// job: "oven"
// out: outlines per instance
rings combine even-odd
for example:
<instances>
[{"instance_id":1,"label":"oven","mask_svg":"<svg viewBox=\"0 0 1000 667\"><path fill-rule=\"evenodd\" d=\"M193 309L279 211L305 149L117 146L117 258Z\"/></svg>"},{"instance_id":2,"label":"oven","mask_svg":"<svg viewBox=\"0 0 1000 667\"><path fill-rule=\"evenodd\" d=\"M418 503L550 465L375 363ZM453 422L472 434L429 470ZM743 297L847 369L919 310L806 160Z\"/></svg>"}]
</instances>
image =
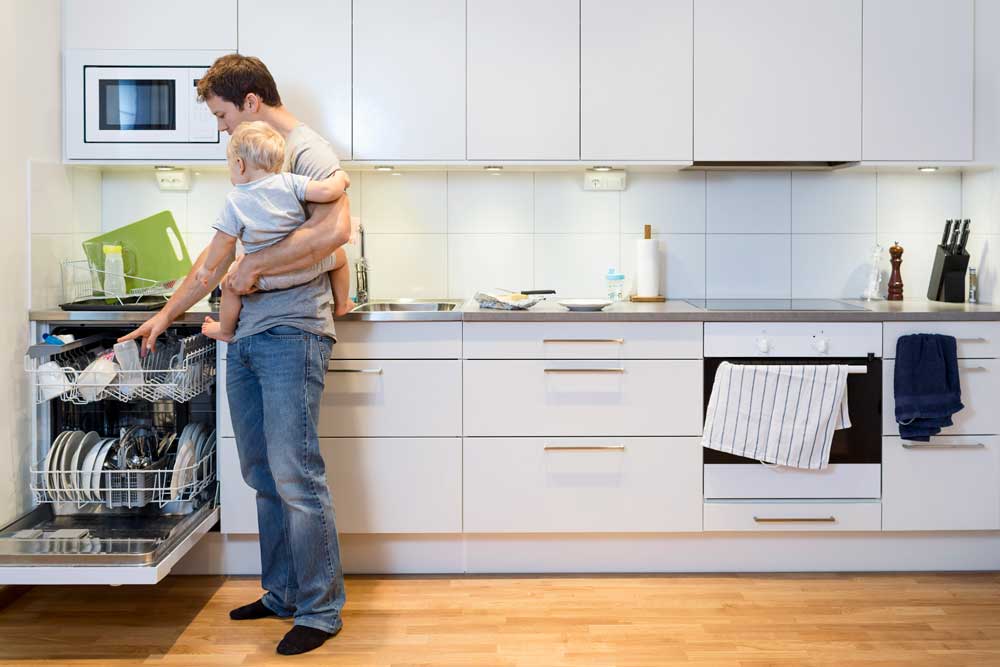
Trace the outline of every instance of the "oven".
<instances>
[{"instance_id":1,"label":"oven","mask_svg":"<svg viewBox=\"0 0 1000 667\"><path fill-rule=\"evenodd\" d=\"M717 369L723 361L738 364L822 365L827 364L845 364L850 367L847 382L848 404L851 427L835 431L830 452L830 465L820 471L762 464L758 461L707 448L703 449L705 499L879 498L881 494L882 344L881 324L875 323L771 323L764 325L745 323L706 323L703 409L707 409Z\"/></svg>"}]
</instances>

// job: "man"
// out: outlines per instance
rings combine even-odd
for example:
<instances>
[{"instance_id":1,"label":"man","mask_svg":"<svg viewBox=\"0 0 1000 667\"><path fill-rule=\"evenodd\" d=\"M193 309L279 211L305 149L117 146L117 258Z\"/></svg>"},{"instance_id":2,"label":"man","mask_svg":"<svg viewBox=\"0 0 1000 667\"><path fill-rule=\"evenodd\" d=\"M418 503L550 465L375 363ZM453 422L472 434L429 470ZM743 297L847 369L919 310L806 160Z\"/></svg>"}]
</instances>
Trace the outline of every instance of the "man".
<instances>
[{"instance_id":1,"label":"man","mask_svg":"<svg viewBox=\"0 0 1000 667\"><path fill-rule=\"evenodd\" d=\"M335 251L342 254L351 230L347 195L332 204L311 207L309 220L279 243L244 257L234 264L223 262L208 283L212 287L225 277L232 290L245 295L234 342L229 345L227 360L227 393L242 473L248 484L256 490L264 597L229 612L234 621L273 616L294 618L294 625L277 646L278 654L298 654L314 649L341 630L345 593L334 514L316 430L328 361L335 338L330 280L324 273L311 282L285 290L252 292L258 278L308 268ZM341 174L338 158L328 143L294 117L283 105L270 72L259 59L234 54L220 57L198 82L198 94L217 118L219 130L232 133L242 121L264 121L284 137L288 170L318 180ZM202 282L187 279L161 311L124 339L142 338L144 348L150 349L169 324L208 293ZM192 267L191 278L204 263L204 252Z\"/></svg>"}]
</instances>

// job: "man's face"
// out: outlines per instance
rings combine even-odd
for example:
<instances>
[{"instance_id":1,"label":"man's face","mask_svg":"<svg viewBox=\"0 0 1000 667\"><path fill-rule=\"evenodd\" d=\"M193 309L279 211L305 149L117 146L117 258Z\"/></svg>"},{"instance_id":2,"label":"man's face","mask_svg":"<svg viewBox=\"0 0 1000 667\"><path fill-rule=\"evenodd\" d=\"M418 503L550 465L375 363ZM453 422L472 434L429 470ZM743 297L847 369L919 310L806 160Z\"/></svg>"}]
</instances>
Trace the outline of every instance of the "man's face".
<instances>
[{"instance_id":1,"label":"man's face","mask_svg":"<svg viewBox=\"0 0 1000 667\"><path fill-rule=\"evenodd\" d=\"M204 100L211 112L217 119L219 132L223 131L231 135L241 122L254 120L254 111L257 105L251 103L245 103L241 111L235 104L215 95L211 95ZM256 100L248 100L248 102L253 102ZM248 98L253 97L248 94Z\"/></svg>"}]
</instances>

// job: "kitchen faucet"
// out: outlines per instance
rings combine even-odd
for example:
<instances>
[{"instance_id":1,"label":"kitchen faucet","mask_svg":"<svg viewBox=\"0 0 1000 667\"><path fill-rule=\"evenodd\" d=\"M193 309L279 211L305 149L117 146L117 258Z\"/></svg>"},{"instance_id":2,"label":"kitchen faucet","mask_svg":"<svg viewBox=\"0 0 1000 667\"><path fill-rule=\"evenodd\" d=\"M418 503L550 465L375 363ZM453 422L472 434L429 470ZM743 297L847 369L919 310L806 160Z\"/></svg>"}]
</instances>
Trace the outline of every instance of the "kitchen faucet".
<instances>
[{"instance_id":1,"label":"kitchen faucet","mask_svg":"<svg viewBox=\"0 0 1000 667\"><path fill-rule=\"evenodd\" d=\"M356 262L355 270L356 272L356 303L361 306L369 301L368 275L368 269L369 267L365 252L365 233L364 226L359 223L358 227L360 250L360 255Z\"/></svg>"}]
</instances>

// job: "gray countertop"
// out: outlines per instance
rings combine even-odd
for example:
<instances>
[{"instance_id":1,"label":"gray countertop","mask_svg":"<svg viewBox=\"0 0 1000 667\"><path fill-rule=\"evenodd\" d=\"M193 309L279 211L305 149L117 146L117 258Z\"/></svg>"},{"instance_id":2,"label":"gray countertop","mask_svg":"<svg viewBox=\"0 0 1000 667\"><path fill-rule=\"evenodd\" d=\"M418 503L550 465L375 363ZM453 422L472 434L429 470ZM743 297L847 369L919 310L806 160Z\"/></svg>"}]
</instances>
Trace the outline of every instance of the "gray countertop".
<instances>
[{"instance_id":1,"label":"gray countertop","mask_svg":"<svg viewBox=\"0 0 1000 667\"><path fill-rule=\"evenodd\" d=\"M863 306L867 310L823 311L801 310L707 311L681 300L671 300L661 303L616 303L599 312L571 312L553 301L543 301L527 311L509 311L482 309L471 299L452 311L372 313L350 313L337 321L589 321L664 321L797 322L820 321L865 322L900 321L981 321L1000 320L1000 305L986 304L972 305L913 300L898 302L879 301L871 302L845 300L846 303ZM36 322L109 324L114 323L141 323L151 316L153 312L91 311L66 311L53 309L29 312L29 319ZM200 324L206 315L215 315L215 309L204 300L187 312L177 323Z\"/></svg>"}]
</instances>

